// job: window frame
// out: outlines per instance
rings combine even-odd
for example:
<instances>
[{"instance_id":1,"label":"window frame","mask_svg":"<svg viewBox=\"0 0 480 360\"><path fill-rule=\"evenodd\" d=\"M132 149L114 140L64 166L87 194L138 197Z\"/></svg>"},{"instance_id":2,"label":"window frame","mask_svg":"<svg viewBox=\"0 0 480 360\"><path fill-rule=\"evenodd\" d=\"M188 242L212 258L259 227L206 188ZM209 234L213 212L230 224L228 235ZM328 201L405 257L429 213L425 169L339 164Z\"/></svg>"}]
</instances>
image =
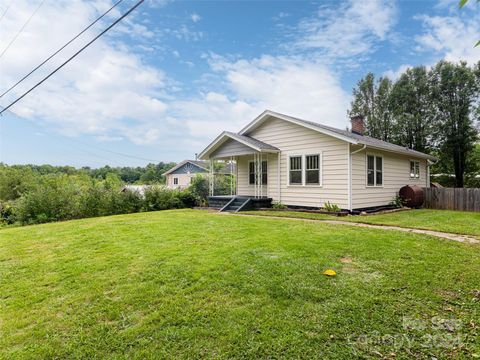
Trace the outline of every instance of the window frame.
<instances>
[{"instance_id":1,"label":"window frame","mask_svg":"<svg viewBox=\"0 0 480 360\"><path fill-rule=\"evenodd\" d=\"M299 154L295 154L295 155L292 154L287 156L287 160L288 164L287 169L288 169L287 173L288 185L291 186L303 186L304 182L303 173L304 167L304 163L303 156ZM292 184L290 175L291 171L300 171L301 180L300 183L293 183ZM291 168L291 158L300 158L300 170L297 169L293 170Z\"/></svg>"},{"instance_id":2,"label":"window frame","mask_svg":"<svg viewBox=\"0 0 480 360\"><path fill-rule=\"evenodd\" d=\"M316 154L305 154L304 156L305 162L304 160L305 166L304 173L305 171L304 182L305 186L321 186L322 182L321 170L322 170L321 158L322 158L320 153ZM318 156L318 169L307 169L307 157L310 156ZM309 171L316 170L318 171L318 183L307 183L307 171L311 170Z\"/></svg>"},{"instance_id":3,"label":"window frame","mask_svg":"<svg viewBox=\"0 0 480 360\"><path fill-rule=\"evenodd\" d=\"M420 161L418 160L410 159L409 162L409 169L410 173L409 176L410 180L420 180ZM414 164L414 172L412 177L411 166L413 162ZM415 163L417 166L416 170L418 170L418 173L419 174L415 173Z\"/></svg>"},{"instance_id":4,"label":"window frame","mask_svg":"<svg viewBox=\"0 0 480 360\"><path fill-rule=\"evenodd\" d=\"M323 154L322 150L317 152L297 153L288 154L286 159L287 163L287 173L288 187L323 187ZM307 156L318 156L319 162L318 161L319 170L318 168L319 178L319 183L313 183L307 184L307 165L306 160ZM301 183L291 183L290 178L290 172L292 171L291 167L291 163L290 159L298 156L301 160L301 170L300 168L301 176ZM297 169L293 171L298 171Z\"/></svg>"},{"instance_id":5,"label":"window frame","mask_svg":"<svg viewBox=\"0 0 480 360\"><path fill-rule=\"evenodd\" d=\"M173 180L173 185L178 185L178 177L174 177Z\"/></svg>"},{"instance_id":6,"label":"window frame","mask_svg":"<svg viewBox=\"0 0 480 360\"><path fill-rule=\"evenodd\" d=\"M384 156L379 154L373 153L366 153L365 160L365 186L368 188L384 188L385 170ZM371 156L374 158L373 178L374 182L373 185L369 185L368 182L368 157ZM381 158L382 164L381 175L382 173L382 183L381 185L377 185L377 158Z\"/></svg>"},{"instance_id":7,"label":"window frame","mask_svg":"<svg viewBox=\"0 0 480 360\"><path fill-rule=\"evenodd\" d=\"M268 186L268 160L262 160L262 186ZM249 160L248 163L248 185L251 186L255 186L255 172L256 168L254 164L254 168L253 166L254 172L252 173L250 172L251 164L253 164L256 162L253 160ZM252 183L249 181L251 180L250 177L253 173L254 177L254 182ZM263 172L263 163L267 164L266 165L266 170L267 171ZM266 174L266 182L263 183L263 175Z\"/></svg>"}]
</instances>

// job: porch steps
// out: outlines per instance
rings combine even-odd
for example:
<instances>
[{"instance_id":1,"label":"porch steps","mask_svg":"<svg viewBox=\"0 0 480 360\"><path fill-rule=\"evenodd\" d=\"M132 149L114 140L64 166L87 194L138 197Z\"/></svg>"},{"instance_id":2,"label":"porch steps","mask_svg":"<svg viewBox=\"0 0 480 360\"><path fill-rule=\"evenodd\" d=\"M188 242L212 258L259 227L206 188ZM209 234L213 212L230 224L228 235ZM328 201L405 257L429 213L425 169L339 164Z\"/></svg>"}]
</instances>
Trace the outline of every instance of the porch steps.
<instances>
[{"instance_id":1,"label":"porch steps","mask_svg":"<svg viewBox=\"0 0 480 360\"><path fill-rule=\"evenodd\" d=\"M234 197L224 206L218 211L223 212L238 212L242 210L246 210L252 199L251 198L241 197Z\"/></svg>"}]
</instances>

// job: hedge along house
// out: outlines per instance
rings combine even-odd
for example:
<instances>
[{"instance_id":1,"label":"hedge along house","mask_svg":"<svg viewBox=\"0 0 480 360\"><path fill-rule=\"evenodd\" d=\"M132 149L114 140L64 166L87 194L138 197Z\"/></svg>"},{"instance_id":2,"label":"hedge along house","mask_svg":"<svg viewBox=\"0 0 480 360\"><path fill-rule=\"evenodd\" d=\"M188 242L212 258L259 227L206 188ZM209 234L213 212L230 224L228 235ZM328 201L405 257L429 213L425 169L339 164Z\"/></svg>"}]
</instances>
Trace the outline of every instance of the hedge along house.
<instances>
[{"instance_id":1,"label":"hedge along house","mask_svg":"<svg viewBox=\"0 0 480 360\"><path fill-rule=\"evenodd\" d=\"M236 196L243 199L263 199L291 206L320 208L328 202L347 210L372 208L387 205L397 196L400 188L405 185L429 186L429 167L436 158L423 153L363 135L364 131L363 117L359 116L353 117L351 130L342 130L267 110L260 115L237 133L223 132L199 154L199 158L205 160L232 160L237 163ZM237 199L233 208L238 211L245 205ZM218 201L210 186L210 202ZM224 199L225 204L232 199ZM232 210L227 206L224 210Z\"/></svg>"}]
</instances>

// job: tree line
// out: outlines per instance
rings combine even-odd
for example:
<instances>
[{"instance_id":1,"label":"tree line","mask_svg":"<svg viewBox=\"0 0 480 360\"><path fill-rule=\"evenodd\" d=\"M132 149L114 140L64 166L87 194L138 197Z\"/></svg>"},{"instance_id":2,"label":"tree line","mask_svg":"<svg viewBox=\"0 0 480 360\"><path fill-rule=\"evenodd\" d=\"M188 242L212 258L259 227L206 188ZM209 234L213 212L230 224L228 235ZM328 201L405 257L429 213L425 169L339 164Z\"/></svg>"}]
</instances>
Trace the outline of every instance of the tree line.
<instances>
[{"instance_id":1,"label":"tree line","mask_svg":"<svg viewBox=\"0 0 480 360\"><path fill-rule=\"evenodd\" d=\"M480 62L470 67L466 62L454 63L442 60L430 68L418 66L407 69L394 82L386 76L377 77L371 72L361 79L353 90L353 98L348 115L364 115L366 122L366 135L433 155L439 158L439 162L432 167L433 172L454 175L454 187L461 187L478 182L475 177L480 171L479 123L480 117Z\"/></svg>"},{"instance_id":2,"label":"tree line","mask_svg":"<svg viewBox=\"0 0 480 360\"><path fill-rule=\"evenodd\" d=\"M162 174L176 165L176 162L160 162L156 164L151 163L143 167L112 167L107 165L99 168L92 168L88 167L76 168L72 166L55 166L46 164L42 165L36 165L32 164L24 165L7 165L0 162L0 174L4 170L8 168L19 171L24 176L32 177L36 174L41 175L55 174L78 175L86 175L96 179L101 179L105 180L109 174L115 174L123 182L127 184L165 184L165 178ZM9 174L13 176L13 171Z\"/></svg>"}]
</instances>

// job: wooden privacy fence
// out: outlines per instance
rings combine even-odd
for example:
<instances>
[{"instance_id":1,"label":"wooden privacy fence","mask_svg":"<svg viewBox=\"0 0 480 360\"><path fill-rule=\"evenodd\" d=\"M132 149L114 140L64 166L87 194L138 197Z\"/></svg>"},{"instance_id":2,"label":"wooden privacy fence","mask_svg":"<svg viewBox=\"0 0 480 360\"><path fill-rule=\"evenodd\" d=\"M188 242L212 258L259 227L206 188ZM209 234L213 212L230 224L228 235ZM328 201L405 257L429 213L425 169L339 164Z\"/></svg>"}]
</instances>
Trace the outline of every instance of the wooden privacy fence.
<instances>
[{"instance_id":1,"label":"wooden privacy fence","mask_svg":"<svg viewBox=\"0 0 480 360\"><path fill-rule=\"evenodd\" d=\"M424 207L434 209L458 210L469 211L480 211L480 188L424 188L425 194Z\"/></svg>"}]
</instances>

